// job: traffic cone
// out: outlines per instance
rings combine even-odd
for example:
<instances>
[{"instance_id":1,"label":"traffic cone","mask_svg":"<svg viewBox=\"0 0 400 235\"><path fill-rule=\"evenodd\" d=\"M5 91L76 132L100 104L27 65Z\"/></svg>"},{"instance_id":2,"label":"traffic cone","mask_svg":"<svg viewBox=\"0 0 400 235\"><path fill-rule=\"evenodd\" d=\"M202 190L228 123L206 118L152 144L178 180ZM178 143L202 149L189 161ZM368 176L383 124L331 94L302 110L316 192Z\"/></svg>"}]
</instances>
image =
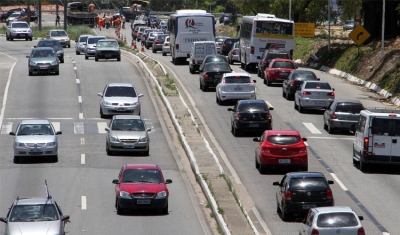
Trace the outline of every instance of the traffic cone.
<instances>
[{"instance_id":1,"label":"traffic cone","mask_svg":"<svg viewBox=\"0 0 400 235\"><path fill-rule=\"evenodd\" d=\"M131 46L132 47L134 47L134 41L132 39Z\"/></svg>"},{"instance_id":2,"label":"traffic cone","mask_svg":"<svg viewBox=\"0 0 400 235\"><path fill-rule=\"evenodd\" d=\"M137 49L137 46L135 40L134 43L134 49Z\"/></svg>"},{"instance_id":3,"label":"traffic cone","mask_svg":"<svg viewBox=\"0 0 400 235\"><path fill-rule=\"evenodd\" d=\"M145 50L143 46L141 49L141 52L145 52Z\"/></svg>"}]
</instances>

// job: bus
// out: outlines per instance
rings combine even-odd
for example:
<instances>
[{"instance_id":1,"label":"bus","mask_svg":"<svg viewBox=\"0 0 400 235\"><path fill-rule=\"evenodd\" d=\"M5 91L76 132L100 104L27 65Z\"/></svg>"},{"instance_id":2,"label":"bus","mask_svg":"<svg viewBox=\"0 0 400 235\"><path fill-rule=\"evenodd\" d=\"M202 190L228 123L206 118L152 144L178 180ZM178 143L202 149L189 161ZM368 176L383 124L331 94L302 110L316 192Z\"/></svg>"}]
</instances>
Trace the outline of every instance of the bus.
<instances>
[{"instance_id":1,"label":"bus","mask_svg":"<svg viewBox=\"0 0 400 235\"><path fill-rule=\"evenodd\" d=\"M255 16L244 16L238 26L240 50L240 58L241 67L246 70L255 69L256 66L261 58L261 56L265 50L280 49L284 49L290 53L291 58L293 58L294 40L294 22L284 19L276 18L275 15L269 14L259 13Z\"/></svg>"},{"instance_id":2,"label":"bus","mask_svg":"<svg viewBox=\"0 0 400 235\"><path fill-rule=\"evenodd\" d=\"M185 63L190 54L193 42L198 41L215 41L215 20L212 14L208 13L204 10L178 10L173 14L171 15L168 24L168 29L170 32L170 53L172 58L172 62L176 65Z\"/></svg>"}]
</instances>

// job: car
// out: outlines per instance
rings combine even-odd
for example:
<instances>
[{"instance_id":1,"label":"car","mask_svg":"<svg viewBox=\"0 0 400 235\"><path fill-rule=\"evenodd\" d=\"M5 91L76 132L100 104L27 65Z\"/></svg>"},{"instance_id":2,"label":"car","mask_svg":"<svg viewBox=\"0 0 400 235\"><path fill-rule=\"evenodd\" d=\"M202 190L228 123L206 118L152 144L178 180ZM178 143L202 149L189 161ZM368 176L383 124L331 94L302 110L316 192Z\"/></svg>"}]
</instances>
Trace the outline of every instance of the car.
<instances>
[{"instance_id":1,"label":"car","mask_svg":"<svg viewBox=\"0 0 400 235\"><path fill-rule=\"evenodd\" d=\"M98 41L101 40L106 39L106 37L104 36L91 36L87 37L87 38L85 50L85 60L88 60L90 56L91 57L95 57L96 53L96 48L95 48Z\"/></svg>"},{"instance_id":2,"label":"car","mask_svg":"<svg viewBox=\"0 0 400 235\"><path fill-rule=\"evenodd\" d=\"M332 88L328 82L318 81L303 81L302 85L298 89L295 94L294 99L294 108L297 109L301 113L303 113L305 109L325 109L335 100L335 95L334 88Z\"/></svg>"},{"instance_id":3,"label":"car","mask_svg":"<svg viewBox=\"0 0 400 235\"><path fill-rule=\"evenodd\" d=\"M59 41L63 47L66 47L71 48L70 39L66 31L64 30L58 29L56 30L49 30L46 36L46 39L55 39Z\"/></svg>"},{"instance_id":4,"label":"car","mask_svg":"<svg viewBox=\"0 0 400 235\"><path fill-rule=\"evenodd\" d=\"M137 35L140 27L145 27L147 26L147 22L141 20L137 20L136 22L136 19L132 25L131 23L131 35L133 40L137 40Z\"/></svg>"},{"instance_id":5,"label":"car","mask_svg":"<svg viewBox=\"0 0 400 235\"><path fill-rule=\"evenodd\" d=\"M26 21L28 17L27 13L22 11L20 12L14 12L7 18L5 23L7 24L5 25L9 25L11 22L16 21Z\"/></svg>"},{"instance_id":6,"label":"car","mask_svg":"<svg viewBox=\"0 0 400 235\"><path fill-rule=\"evenodd\" d=\"M88 36L89 37L94 35L80 35L78 39L74 41L76 42L76 48L75 46L76 51L76 55L80 55L81 53L85 53L85 50Z\"/></svg>"},{"instance_id":7,"label":"car","mask_svg":"<svg viewBox=\"0 0 400 235\"><path fill-rule=\"evenodd\" d=\"M284 175L280 182L273 182L273 185L279 187L276 193L276 197L277 213L281 213L281 217L283 221L288 221L292 215L302 215L307 213L309 209L317 207L334 206L334 200L333 193L330 187L331 184L334 184L334 181L326 179L323 173L319 172L289 172Z\"/></svg>"},{"instance_id":8,"label":"car","mask_svg":"<svg viewBox=\"0 0 400 235\"><path fill-rule=\"evenodd\" d=\"M1 217L0 221L5 223L5 234L9 235L30 234L65 234L65 224L69 222L70 216L68 215L63 215L61 208L48 192L47 181L46 183L47 197L31 197L23 198L17 197L10 207L6 217Z\"/></svg>"},{"instance_id":9,"label":"car","mask_svg":"<svg viewBox=\"0 0 400 235\"><path fill-rule=\"evenodd\" d=\"M106 85L102 93L98 93L98 96L102 97L100 101L100 112L101 118L103 118L117 114L140 115L141 111L140 98L143 97L143 94L137 94L135 87L131 84L127 83L111 83Z\"/></svg>"},{"instance_id":10,"label":"car","mask_svg":"<svg viewBox=\"0 0 400 235\"><path fill-rule=\"evenodd\" d=\"M221 45L220 49L219 54L226 56L227 56L229 52L233 46L234 43L239 42L239 38L225 38Z\"/></svg>"},{"instance_id":11,"label":"car","mask_svg":"<svg viewBox=\"0 0 400 235\"><path fill-rule=\"evenodd\" d=\"M199 70L200 66L203 62L204 58L208 55L215 55L217 54L216 50L216 46L214 41L195 41L197 42L193 42L193 44L191 48L191 52L189 56L189 71L192 75L193 74L198 70Z\"/></svg>"},{"instance_id":12,"label":"car","mask_svg":"<svg viewBox=\"0 0 400 235\"><path fill-rule=\"evenodd\" d=\"M324 123L324 128L330 134L334 133L335 130L344 130L349 131L352 124L357 124L360 116L360 113L364 108L363 104L358 100L339 99L335 99L328 107L325 111L323 119Z\"/></svg>"},{"instance_id":13,"label":"car","mask_svg":"<svg viewBox=\"0 0 400 235\"><path fill-rule=\"evenodd\" d=\"M221 35L220 36L216 36L215 38L215 42L217 50L217 53L221 52L220 51L221 45L222 47L222 42L223 42L225 38L229 38L229 36L225 36Z\"/></svg>"},{"instance_id":14,"label":"car","mask_svg":"<svg viewBox=\"0 0 400 235\"><path fill-rule=\"evenodd\" d=\"M162 47L164 43L166 37L168 37L168 35L166 34L156 34L154 39L153 41L152 48L152 52L155 53L159 50L162 50Z\"/></svg>"},{"instance_id":15,"label":"car","mask_svg":"<svg viewBox=\"0 0 400 235\"><path fill-rule=\"evenodd\" d=\"M164 179L164 177L161 168L155 164L126 164L121 169L119 173L118 178L113 180L112 183L115 184L115 205L117 212L117 214L122 215L126 209L132 209L134 210L143 209L147 210L152 209L152 210L156 209L161 210L161 213L165 215L168 214L168 205L169 191L166 185L172 183L172 179Z\"/></svg>"},{"instance_id":16,"label":"car","mask_svg":"<svg viewBox=\"0 0 400 235\"><path fill-rule=\"evenodd\" d=\"M307 147L304 142L308 140L302 137L298 131L294 130L267 130L258 138L253 138L253 141L256 142L255 153L255 164L260 173L263 174L267 172L268 168L272 169L277 168L299 168L303 171L308 171L308 156Z\"/></svg>"},{"instance_id":17,"label":"car","mask_svg":"<svg viewBox=\"0 0 400 235\"><path fill-rule=\"evenodd\" d=\"M13 21L15 22L11 22L7 25L6 32L6 40L8 41L10 40L11 41L15 39L24 39L27 41L32 41L33 35L32 30L28 23L23 21Z\"/></svg>"},{"instance_id":18,"label":"car","mask_svg":"<svg viewBox=\"0 0 400 235\"><path fill-rule=\"evenodd\" d=\"M149 32L147 36L145 41L145 45L146 49L148 49L153 46L153 41L154 43L155 37L159 34L164 34L163 31L159 30L156 30L152 32Z\"/></svg>"},{"instance_id":19,"label":"car","mask_svg":"<svg viewBox=\"0 0 400 235\"><path fill-rule=\"evenodd\" d=\"M234 64L234 62L240 62L240 57L239 59L240 51L240 47L239 42L235 42L232 47L228 54L227 59L228 57L228 63L230 64Z\"/></svg>"},{"instance_id":20,"label":"car","mask_svg":"<svg viewBox=\"0 0 400 235\"><path fill-rule=\"evenodd\" d=\"M29 10L26 8L13 8L11 9L10 9L6 12L0 15L0 18L2 22L6 22L7 18L13 13L18 12L26 12ZM32 22L37 20L38 18L37 12L33 10L30 10L30 21ZM7 23L6 25L8 25Z\"/></svg>"},{"instance_id":21,"label":"car","mask_svg":"<svg viewBox=\"0 0 400 235\"><path fill-rule=\"evenodd\" d=\"M297 69L297 65L295 65L293 61L289 59L283 59L279 58L277 59L273 59L269 65L265 70L264 73L264 82L267 86L271 86L273 82L274 83L283 83L283 82L287 77L291 71Z\"/></svg>"},{"instance_id":22,"label":"car","mask_svg":"<svg viewBox=\"0 0 400 235\"><path fill-rule=\"evenodd\" d=\"M100 59L117 59L117 61L121 61L121 52L120 47L117 40L113 39L102 39L98 41L97 42L95 49L95 61L97 61Z\"/></svg>"},{"instance_id":23,"label":"car","mask_svg":"<svg viewBox=\"0 0 400 235\"><path fill-rule=\"evenodd\" d=\"M364 228L361 222L363 220L363 216L358 216L354 210L350 207L342 206L335 206L331 207L325 207L311 208L303 221L299 230L299 235L337 234L346 235L365 235L366 233Z\"/></svg>"},{"instance_id":24,"label":"car","mask_svg":"<svg viewBox=\"0 0 400 235\"><path fill-rule=\"evenodd\" d=\"M149 29L145 29L143 33L141 35L141 45L142 43L145 47L146 45L148 35L152 32L156 32L157 31L161 33L163 33L163 31L161 30L150 28Z\"/></svg>"},{"instance_id":25,"label":"car","mask_svg":"<svg viewBox=\"0 0 400 235\"><path fill-rule=\"evenodd\" d=\"M108 127L104 128L108 133L106 137L106 151L108 155L112 155L114 151L115 152L142 152L145 156L149 156L150 144L150 140L148 134L151 130L151 128L147 128L144 121L141 116L135 115L114 115L111 120Z\"/></svg>"},{"instance_id":26,"label":"car","mask_svg":"<svg viewBox=\"0 0 400 235\"><path fill-rule=\"evenodd\" d=\"M343 30L345 31L354 29L355 25L355 24L354 20L346 20L343 26Z\"/></svg>"},{"instance_id":27,"label":"car","mask_svg":"<svg viewBox=\"0 0 400 235\"><path fill-rule=\"evenodd\" d=\"M166 36L164 42L162 46L162 55L165 56L166 56L167 53L170 53L170 36Z\"/></svg>"},{"instance_id":28,"label":"car","mask_svg":"<svg viewBox=\"0 0 400 235\"><path fill-rule=\"evenodd\" d=\"M279 49L277 50L264 50L263 54L259 57L256 59L259 59L258 66L258 76L263 79L264 79L264 72L265 70L269 65L272 60L276 58L289 59L291 59L289 52L283 49Z\"/></svg>"},{"instance_id":29,"label":"car","mask_svg":"<svg viewBox=\"0 0 400 235\"><path fill-rule=\"evenodd\" d=\"M228 62L225 56L214 54L210 54L212 55L206 55L201 63L200 67L199 68L199 72L202 72L206 64L212 62Z\"/></svg>"},{"instance_id":30,"label":"car","mask_svg":"<svg viewBox=\"0 0 400 235\"><path fill-rule=\"evenodd\" d=\"M28 61L28 73L30 77L34 74L47 74L54 73L55 75L59 75L59 60L56 52L54 48L50 47L36 47L38 48L33 48L30 55L26 56L29 60Z\"/></svg>"},{"instance_id":31,"label":"car","mask_svg":"<svg viewBox=\"0 0 400 235\"><path fill-rule=\"evenodd\" d=\"M229 100L233 101L251 99L256 99L256 87L255 85L256 81L252 79L250 74L246 72L241 73L235 72L227 73L223 74L221 81L216 88L216 101L218 105L222 105Z\"/></svg>"},{"instance_id":32,"label":"car","mask_svg":"<svg viewBox=\"0 0 400 235\"><path fill-rule=\"evenodd\" d=\"M58 40L50 39L42 39L41 41L40 39L36 47L50 47L54 48L56 52L59 59L60 63L64 63L64 52L63 48Z\"/></svg>"},{"instance_id":33,"label":"car","mask_svg":"<svg viewBox=\"0 0 400 235\"><path fill-rule=\"evenodd\" d=\"M295 69L297 70L292 70L290 74L288 76L283 82L282 87L282 96L289 100L293 98L295 93L300 85L301 85L303 81L310 81L314 80L315 81L319 81L320 79L316 76L314 72L309 70L299 70Z\"/></svg>"},{"instance_id":34,"label":"car","mask_svg":"<svg viewBox=\"0 0 400 235\"><path fill-rule=\"evenodd\" d=\"M140 26L138 29L137 33L136 34L136 38L134 38L138 41L141 41L141 38L143 34L146 29L151 29L150 27L146 26Z\"/></svg>"},{"instance_id":35,"label":"car","mask_svg":"<svg viewBox=\"0 0 400 235\"><path fill-rule=\"evenodd\" d=\"M159 23L159 17L155 15L151 15L147 17L148 22L148 26L151 27L157 27Z\"/></svg>"},{"instance_id":36,"label":"car","mask_svg":"<svg viewBox=\"0 0 400 235\"><path fill-rule=\"evenodd\" d=\"M206 91L211 87L216 87L221 81L223 74L232 72L232 69L230 68L228 63L224 62L210 62L208 63L207 63L202 72L200 72L199 76L200 88L202 91Z\"/></svg>"},{"instance_id":37,"label":"car","mask_svg":"<svg viewBox=\"0 0 400 235\"><path fill-rule=\"evenodd\" d=\"M14 142L13 146L14 154L14 163L18 163L22 157L28 158L47 157L56 162L58 161L58 135L63 133L60 131L56 131L54 127L50 121L46 120L22 120L18 125L15 132L10 132L9 135L14 136Z\"/></svg>"},{"instance_id":38,"label":"car","mask_svg":"<svg viewBox=\"0 0 400 235\"><path fill-rule=\"evenodd\" d=\"M239 100L233 108L228 108L228 111L232 111L231 120L231 132L235 137L240 136L241 132L246 131L260 131L271 130L273 125L273 121L271 112L269 111L275 109L269 106L264 100Z\"/></svg>"},{"instance_id":39,"label":"car","mask_svg":"<svg viewBox=\"0 0 400 235\"><path fill-rule=\"evenodd\" d=\"M229 18L229 22L231 20L232 16L232 14L230 13L224 13L220 16L219 21L220 24L224 23L224 18L227 17Z\"/></svg>"}]
</instances>

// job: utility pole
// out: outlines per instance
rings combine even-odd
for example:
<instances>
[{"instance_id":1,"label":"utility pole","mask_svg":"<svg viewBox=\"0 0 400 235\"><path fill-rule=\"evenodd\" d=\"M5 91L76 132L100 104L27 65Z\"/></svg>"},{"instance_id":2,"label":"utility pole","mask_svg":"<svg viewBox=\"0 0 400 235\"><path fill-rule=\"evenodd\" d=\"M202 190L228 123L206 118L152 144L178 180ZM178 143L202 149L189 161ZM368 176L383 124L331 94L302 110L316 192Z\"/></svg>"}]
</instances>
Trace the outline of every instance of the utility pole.
<instances>
[{"instance_id":1,"label":"utility pole","mask_svg":"<svg viewBox=\"0 0 400 235\"><path fill-rule=\"evenodd\" d=\"M67 0L62 1L64 2L63 6L64 4L64 30L67 31Z\"/></svg>"},{"instance_id":2,"label":"utility pole","mask_svg":"<svg viewBox=\"0 0 400 235\"><path fill-rule=\"evenodd\" d=\"M31 17L30 8L30 0L28 0L27 3L27 22L30 26Z\"/></svg>"},{"instance_id":3,"label":"utility pole","mask_svg":"<svg viewBox=\"0 0 400 235\"><path fill-rule=\"evenodd\" d=\"M40 0L39 1L38 6L39 4L39 8L38 11L39 9L38 16L38 25L39 31L42 31L42 14L41 10L42 6L42 1Z\"/></svg>"},{"instance_id":4,"label":"utility pole","mask_svg":"<svg viewBox=\"0 0 400 235\"><path fill-rule=\"evenodd\" d=\"M384 56L384 35L385 19L385 0L383 0L382 18L382 36L380 37L382 37L381 41L382 39L381 44L381 58L385 57Z\"/></svg>"},{"instance_id":5,"label":"utility pole","mask_svg":"<svg viewBox=\"0 0 400 235\"><path fill-rule=\"evenodd\" d=\"M331 25L330 16L330 0L328 0L328 52L330 52L330 23Z\"/></svg>"}]
</instances>

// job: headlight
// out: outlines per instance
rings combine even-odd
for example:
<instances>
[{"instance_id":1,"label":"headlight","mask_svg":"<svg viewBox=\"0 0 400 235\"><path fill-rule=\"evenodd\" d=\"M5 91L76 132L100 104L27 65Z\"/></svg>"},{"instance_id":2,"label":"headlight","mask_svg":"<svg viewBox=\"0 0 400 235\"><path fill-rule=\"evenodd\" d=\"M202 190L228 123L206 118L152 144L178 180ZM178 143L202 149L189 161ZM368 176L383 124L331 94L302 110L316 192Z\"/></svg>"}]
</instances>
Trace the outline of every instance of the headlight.
<instances>
[{"instance_id":1,"label":"headlight","mask_svg":"<svg viewBox=\"0 0 400 235\"><path fill-rule=\"evenodd\" d=\"M145 136L141 138L140 137L139 142L147 142L147 136Z\"/></svg>"},{"instance_id":2,"label":"headlight","mask_svg":"<svg viewBox=\"0 0 400 235\"><path fill-rule=\"evenodd\" d=\"M49 147L53 147L56 146L56 142L51 142L47 143L48 148Z\"/></svg>"},{"instance_id":3,"label":"headlight","mask_svg":"<svg viewBox=\"0 0 400 235\"><path fill-rule=\"evenodd\" d=\"M58 61L56 60L52 62L51 65L58 65Z\"/></svg>"},{"instance_id":4,"label":"headlight","mask_svg":"<svg viewBox=\"0 0 400 235\"><path fill-rule=\"evenodd\" d=\"M119 142L118 138L114 136L111 136L110 139L111 142Z\"/></svg>"},{"instance_id":5,"label":"headlight","mask_svg":"<svg viewBox=\"0 0 400 235\"><path fill-rule=\"evenodd\" d=\"M112 103L111 102L103 101L103 105L112 105Z\"/></svg>"},{"instance_id":6,"label":"headlight","mask_svg":"<svg viewBox=\"0 0 400 235\"><path fill-rule=\"evenodd\" d=\"M31 61L30 60L29 65L34 66L38 65L33 61Z\"/></svg>"},{"instance_id":7,"label":"headlight","mask_svg":"<svg viewBox=\"0 0 400 235\"><path fill-rule=\"evenodd\" d=\"M125 198L131 199L132 198L130 194L129 193L124 191L120 191L120 197Z\"/></svg>"},{"instance_id":8,"label":"headlight","mask_svg":"<svg viewBox=\"0 0 400 235\"><path fill-rule=\"evenodd\" d=\"M18 142L17 144L16 142L16 146L19 147L25 147L25 143Z\"/></svg>"},{"instance_id":9,"label":"headlight","mask_svg":"<svg viewBox=\"0 0 400 235\"><path fill-rule=\"evenodd\" d=\"M13 29L12 32L15 33L18 31Z\"/></svg>"},{"instance_id":10,"label":"headlight","mask_svg":"<svg viewBox=\"0 0 400 235\"><path fill-rule=\"evenodd\" d=\"M167 196L167 195L166 191L162 191L158 193L156 197L156 199L166 198Z\"/></svg>"}]
</instances>

